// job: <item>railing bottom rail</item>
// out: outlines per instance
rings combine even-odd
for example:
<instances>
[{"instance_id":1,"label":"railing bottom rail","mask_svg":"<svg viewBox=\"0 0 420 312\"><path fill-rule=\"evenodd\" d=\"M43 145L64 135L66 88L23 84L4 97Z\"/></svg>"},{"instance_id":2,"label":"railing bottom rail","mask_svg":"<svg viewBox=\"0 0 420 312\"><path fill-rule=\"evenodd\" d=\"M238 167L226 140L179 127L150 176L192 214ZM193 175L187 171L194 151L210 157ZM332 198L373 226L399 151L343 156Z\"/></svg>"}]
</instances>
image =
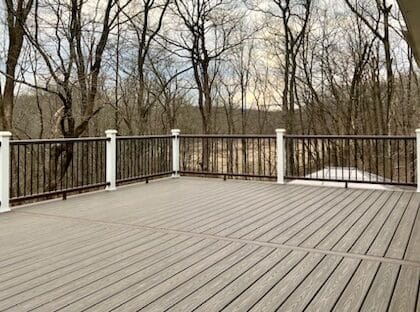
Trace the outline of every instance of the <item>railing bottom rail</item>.
<instances>
[{"instance_id":1,"label":"railing bottom rail","mask_svg":"<svg viewBox=\"0 0 420 312\"><path fill-rule=\"evenodd\" d=\"M70 188L47 192L41 193L12 198L10 199L10 203L14 204L23 202L27 201L31 201L37 199L50 199L50 197L55 196L62 195L64 200L69 194L71 194L72 193L94 189L98 189L109 185L109 183L99 183L95 184L84 186Z\"/></svg>"},{"instance_id":2,"label":"railing bottom rail","mask_svg":"<svg viewBox=\"0 0 420 312\"><path fill-rule=\"evenodd\" d=\"M127 178L119 179L116 180L117 184L138 181L146 180L155 178L169 176L173 174L175 172L171 171L167 171L167 172L152 174L141 176L131 177Z\"/></svg>"}]
</instances>

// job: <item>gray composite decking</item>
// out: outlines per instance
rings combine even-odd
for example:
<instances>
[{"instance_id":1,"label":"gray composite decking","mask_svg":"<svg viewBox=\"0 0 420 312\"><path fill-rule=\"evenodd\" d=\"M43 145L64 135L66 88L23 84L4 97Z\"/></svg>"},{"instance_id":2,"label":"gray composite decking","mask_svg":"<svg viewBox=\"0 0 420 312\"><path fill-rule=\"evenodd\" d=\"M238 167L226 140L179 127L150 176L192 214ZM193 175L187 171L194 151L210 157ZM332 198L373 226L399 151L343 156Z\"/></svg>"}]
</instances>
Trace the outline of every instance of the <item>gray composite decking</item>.
<instances>
[{"instance_id":1,"label":"gray composite decking","mask_svg":"<svg viewBox=\"0 0 420 312\"><path fill-rule=\"evenodd\" d=\"M148 184L131 185L112 192L99 192L72 197L65 201L51 201L16 209L0 216L0 311L138 311L276 311L419 311L420 243L420 195L413 192L398 192L331 188L244 181L225 181L214 179L182 178L157 180Z\"/></svg>"}]
</instances>

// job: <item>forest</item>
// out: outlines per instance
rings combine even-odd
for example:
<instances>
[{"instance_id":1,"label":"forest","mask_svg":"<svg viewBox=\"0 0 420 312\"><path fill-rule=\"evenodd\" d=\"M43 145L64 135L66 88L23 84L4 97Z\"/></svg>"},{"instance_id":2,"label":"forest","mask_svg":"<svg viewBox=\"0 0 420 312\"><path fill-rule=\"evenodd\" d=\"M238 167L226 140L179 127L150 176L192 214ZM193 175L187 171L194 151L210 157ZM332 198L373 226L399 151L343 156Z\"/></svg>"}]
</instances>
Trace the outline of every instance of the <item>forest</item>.
<instances>
[{"instance_id":1,"label":"forest","mask_svg":"<svg viewBox=\"0 0 420 312\"><path fill-rule=\"evenodd\" d=\"M103 136L106 129L117 129L120 135L164 134L177 127L182 133L273 134L275 128L285 128L289 134L375 134L388 135L395 134L412 135L420 123L420 101L419 68L404 36L405 24L397 3L389 0L81 0L0 0L0 129L11 131L19 139Z\"/></svg>"}]
</instances>

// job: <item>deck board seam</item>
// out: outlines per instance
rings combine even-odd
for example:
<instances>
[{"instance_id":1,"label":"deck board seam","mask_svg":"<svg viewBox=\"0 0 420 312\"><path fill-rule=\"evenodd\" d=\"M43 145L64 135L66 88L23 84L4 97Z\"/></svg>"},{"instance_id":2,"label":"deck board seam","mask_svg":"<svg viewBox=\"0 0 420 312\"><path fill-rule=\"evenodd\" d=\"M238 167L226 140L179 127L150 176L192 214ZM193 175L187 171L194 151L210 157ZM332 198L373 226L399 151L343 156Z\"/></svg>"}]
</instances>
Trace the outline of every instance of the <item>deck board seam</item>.
<instances>
[{"instance_id":1,"label":"deck board seam","mask_svg":"<svg viewBox=\"0 0 420 312\"><path fill-rule=\"evenodd\" d=\"M21 214L35 214L42 215L46 217L61 219L65 219L82 220L87 222L128 227L136 229L144 229L152 231L159 231L169 233L180 234L217 240L250 244L261 246L291 250L338 256L349 258L395 264L415 267L420 269L420 261L397 259L396 258L372 256L373 255L351 253L332 250L318 249L306 247L270 242L234 238L215 235L184 231L175 229L154 227L143 225L107 221L65 216L53 215L35 212L17 212Z\"/></svg>"}]
</instances>

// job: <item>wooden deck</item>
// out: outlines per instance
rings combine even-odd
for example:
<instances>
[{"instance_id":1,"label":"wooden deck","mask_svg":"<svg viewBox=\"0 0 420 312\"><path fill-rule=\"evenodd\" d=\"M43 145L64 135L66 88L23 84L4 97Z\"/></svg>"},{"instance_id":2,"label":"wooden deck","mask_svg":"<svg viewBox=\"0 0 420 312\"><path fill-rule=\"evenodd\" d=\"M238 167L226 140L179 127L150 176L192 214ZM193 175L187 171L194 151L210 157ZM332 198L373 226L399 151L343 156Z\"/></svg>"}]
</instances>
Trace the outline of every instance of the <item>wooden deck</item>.
<instances>
[{"instance_id":1,"label":"wooden deck","mask_svg":"<svg viewBox=\"0 0 420 312\"><path fill-rule=\"evenodd\" d=\"M138 311L304 311L419 311L420 243L420 195L412 192L393 192L341 189L242 181L225 181L214 179L183 178L159 180L148 184L131 185L114 192L99 192L15 209L10 213L0 215L0 311Z\"/></svg>"}]
</instances>

